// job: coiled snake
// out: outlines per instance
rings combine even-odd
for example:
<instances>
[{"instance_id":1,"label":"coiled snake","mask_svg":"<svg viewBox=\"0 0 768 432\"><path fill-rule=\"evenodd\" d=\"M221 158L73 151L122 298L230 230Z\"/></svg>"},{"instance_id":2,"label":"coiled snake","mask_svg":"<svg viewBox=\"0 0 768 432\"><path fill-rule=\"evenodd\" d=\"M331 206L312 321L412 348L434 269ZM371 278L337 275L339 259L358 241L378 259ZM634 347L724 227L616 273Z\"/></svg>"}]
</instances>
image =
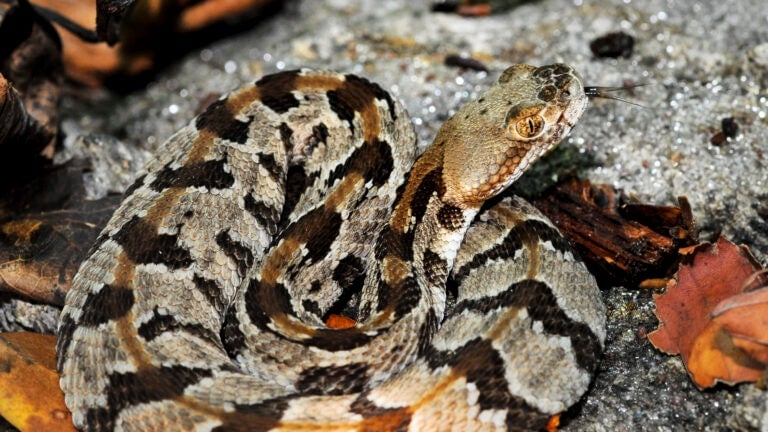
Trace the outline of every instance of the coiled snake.
<instances>
[{"instance_id":1,"label":"coiled snake","mask_svg":"<svg viewBox=\"0 0 768 432\"><path fill-rule=\"evenodd\" d=\"M271 74L220 99L166 142L130 189L78 272L61 317L58 356L61 385L76 426L86 430L230 431L499 430L537 429L579 399L590 382L605 336L603 308L595 282L551 223L522 199L501 194L530 164L564 138L588 105L584 87L571 66L556 64L542 67L516 65L508 68L488 91L445 122L432 145L416 159L413 127L402 106L380 87L356 76L304 70ZM331 313L355 319L349 328L329 328L324 322Z\"/></svg>"}]
</instances>

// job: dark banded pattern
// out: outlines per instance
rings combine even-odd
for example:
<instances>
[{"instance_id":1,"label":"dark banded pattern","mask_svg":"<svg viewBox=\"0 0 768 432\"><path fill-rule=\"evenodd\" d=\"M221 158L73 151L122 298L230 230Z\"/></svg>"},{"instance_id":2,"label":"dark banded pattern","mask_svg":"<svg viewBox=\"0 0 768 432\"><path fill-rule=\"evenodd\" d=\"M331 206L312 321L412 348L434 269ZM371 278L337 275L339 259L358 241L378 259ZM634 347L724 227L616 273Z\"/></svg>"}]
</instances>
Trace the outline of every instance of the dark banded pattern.
<instances>
[{"instance_id":1,"label":"dark banded pattern","mask_svg":"<svg viewBox=\"0 0 768 432\"><path fill-rule=\"evenodd\" d=\"M281 218L280 217L280 213L273 207L257 200L253 197L252 193L248 193L244 198L244 204L245 208L259 223L263 227L267 230L268 234L273 235L277 234Z\"/></svg>"},{"instance_id":2,"label":"dark banded pattern","mask_svg":"<svg viewBox=\"0 0 768 432\"><path fill-rule=\"evenodd\" d=\"M216 243L221 249L236 265L238 275L242 278L245 278L249 269L254 265L254 257L252 251L245 245L232 239L230 234L230 230L226 230L219 233L215 239Z\"/></svg>"},{"instance_id":3,"label":"dark banded pattern","mask_svg":"<svg viewBox=\"0 0 768 432\"><path fill-rule=\"evenodd\" d=\"M156 176L155 180L151 183L150 187L159 192L169 188L203 187L211 189L224 189L232 186L234 179L227 169L225 160L216 160L196 163L182 167L178 169L174 169L167 167Z\"/></svg>"},{"instance_id":4,"label":"dark banded pattern","mask_svg":"<svg viewBox=\"0 0 768 432\"><path fill-rule=\"evenodd\" d=\"M221 300L222 294L221 288L216 281L204 278L198 275L195 275L192 280L195 287L200 292L210 305L218 311L224 311L224 305Z\"/></svg>"},{"instance_id":5,"label":"dark banded pattern","mask_svg":"<svg viewBox=\"0 0 768 432\"><path fill-rule=\"evenodd\" d=\"M178 244L178 235L162 234L156 234L157 228L145 219L135 216L128 221L121 228L111 239L121 246L124 254L135 264L157 263L165 265L172 269L188 267L192 262L189 251Z\"/></svg>"},{"instance_id":6,"label":"dark banded pattern","mask_svg":"<svg viewBox=\"0 0 768 432\"><path fill-rule=\"evenodd\" d=\"M115 320L121 319L130 311L134 304L135 300L133 290L119 286L106 285L102 286L100 290L87 298L87 309L80 319L80 323L85 326L94 327Z\"/></svg>"},{"instance_id":7,"label":"dark banded pattern","mask_svg":"<svg viewBox=\"0 0 768 432\"><path fill-rule=\"evenodd\" d=\"M500 294L495 296L463 301L456 304L453 314L460 314L465 310L471 310L485 314L491 311L506 308L525 308L533 321L541 322L546 333L570 338L579 367L587 371L597 362L601 347L600 339L586 324L574 321L568 317L558 304L556 298L549 287L543 282L528 279L512 285Z\"/></svg>"},{"instance_id":8,"label":"dark banded pattern","mask_svg":"<svg viewBox=\"0 0 768 432\"><path fill-rule=\"evenodd\" d=\"M297 387L301 393L309 395L341 395L353 393L358 393L364 390L369 379L367 375L368 365L362 361L361 363L349 364L343 366L311 367L303 371L297 382Z\"/></svg>"},{"instance_id":9,"label":"dark banded pattern","mask_svg":"<svg viewBox=\"0 0 768 432\"><path fill-rule=\"evenodd\" d=\"M494 245L482 254L477 254L472 261L454 270L454 277L459 281L468 275L473 269L482 268L490 261L512 259L517 251L521 249L526 244L538 244L542 242L549 242L559 253L573 253L568 241L551 225L536 219L529 219L510 229L507 235L499 243Z\"/></svg>"},{"instance_id":10,"label":"dark banded pattern","mask_svg":"<svg viewBox=\"0 0 768 432\"><path fill-rule=\"evenodd\" d=\"M85 414L87 423L95 430L102 431L114 430L116 418L124 408L134 405L175 398L183 394L184 389L191 384L197 383L200 379L211 375L211 371L207 369L192 369L179 366L150 368L133 373L117 373L109 375L109 382L107 386L111 391L105 407L89 409Z\"/></svg>"},{"instance_id":11,"label":"dark banded pattern","mask_svg":"<svg viewBox=\"0 0 768 432\"><path fill-rule=\"evenodd\" d=\"M162 334L168 332L172 332L181 331L210 343L219 344L219 336L199 324L186 324L182 323L175 317L165 314L161 314L157 308L154 309L152 317L147 321L141 324L137 332L145 341L150 342Z\"/></svg>"},{"instance_id":12,"label":"dark banded pattern","mask_svg":"<svg viewBox=\"0 0 768 432\"><path fill-rule=\"evenodd\" d=\"M248 138L248 132L250 121L243 121L236 119L234 109L228 104L226 99L220 99L209 106L196 120L196 127L201 130L205 130L210 132L217 137L240 144L245 144Z\"/></svg>"},{"instance_id":13,"label":"dark banded pattern","mask_svg":"<svg viewBox=\"0 0 768 432\"><path fill-rule=\"evenodd\" d=\"M281 114L287 112L290 108L295 108L299 106L299 102L292 93L295 89L295 81L299 71L287 71L284 72L266 76L256 82L256 86L259 91L260 101L266 106L277 113Z\"/></svg>"},{"instance_id":14,"label":"dark banded pattern","mask_svg":"<svg viewBox=\"0 0 768 432\"><path fill-rule=\"evenodd\" d=\"M236 312L234 308L230 308L225 312L220 333L222 343L227 353L230 358L235 358L247 349L247 346L245 342L245 336L243 332L240 328L240 323L236 315Z\"/></svg>"},{"instance_id":15,"label":"dark banded pattern","mask_svg":"<svg viewBox=\"0 0 768 432\"><path fill-rule=\"evenodd\" d=\"M61 383L76 426L84 431L134 430L269 431L284 430L416 431L427 430L527 430L545 427L549 417L572 406L588 387L605 337L603 311L597 286L554 227L519 198L495 196L567 133L582 113L586 99L579 79L569 66L511 66L488 92L447 121L430 147L417 159L414 128L400 104L379 86L357 76L299 70L269 75L216 101L161 148L129 190L74 279L61 319L57 349ZM331 314L349 318L333 325Z\"/></svg>"}]
</instances>

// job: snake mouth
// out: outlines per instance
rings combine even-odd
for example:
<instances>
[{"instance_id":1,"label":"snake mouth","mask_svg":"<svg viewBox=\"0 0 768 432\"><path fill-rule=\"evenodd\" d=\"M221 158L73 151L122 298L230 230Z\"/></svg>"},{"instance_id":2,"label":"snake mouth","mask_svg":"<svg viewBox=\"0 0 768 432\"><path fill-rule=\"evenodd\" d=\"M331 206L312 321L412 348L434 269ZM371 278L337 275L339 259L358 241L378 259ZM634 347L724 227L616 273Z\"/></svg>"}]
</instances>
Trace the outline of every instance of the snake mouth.
<instances>
[{"instance_id":1,"label":"snake mouth","mask_svg":"<svg viewBox=\"0 0 768 432\"><path fill-rule=\"evenodd\" d=\"M557 120L556 125L565 125L569 130L573 128L578 121L585 110L587 105L587 101L585 97L578 99L574 99L566 108L562 110Z\"/></svg>"},{"instance_id":2,"label":"snake mouth","mask_svg":"<svg viewBox=\"0 0 768 432\"><path fill-rule=\"evenodd\" d=\"M571 129L575 126L575 122L573 122L566 117L566 114L567 110L564 110L561 114L556 124L564 124L570 129Z\"/></svg>"}]
</instances>

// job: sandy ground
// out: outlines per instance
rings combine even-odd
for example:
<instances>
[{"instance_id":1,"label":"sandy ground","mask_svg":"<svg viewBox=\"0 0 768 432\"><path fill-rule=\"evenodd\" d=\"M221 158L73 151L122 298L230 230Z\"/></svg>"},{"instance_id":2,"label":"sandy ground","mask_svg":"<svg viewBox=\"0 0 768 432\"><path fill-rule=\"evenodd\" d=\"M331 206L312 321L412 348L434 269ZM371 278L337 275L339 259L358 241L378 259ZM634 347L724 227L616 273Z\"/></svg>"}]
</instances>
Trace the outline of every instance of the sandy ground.
<instances>
[{"instance_id":1,"label":"sandy ground","mask_svg":"<svg viewBox=\"0 0 768 432\"><path fill-rule=\"evenodd\" d=\"M427 1L308 1L289 2L284 11L252 30L195 51L161 73L146 89L125 97L106 95L95 100L66 99L63 111L66 148L56 156L61 161L73 156L90 156L95 162L88 193L95 197L126 188L132 175L157 145L194 116L202 100L277 70L307 67L357 73L379 83L404 102L417 128L422 147L428 145L439 125L463 103L486 89L509 64L523 62L537 65L564 61L579 70L587 85L647 84L626 97L645 108L613 101L596 100L578 126L529 182L541 184L574 172L597 183L610 183L652 204L674 204L677 196L688 196L704 239L719 231L736 243L745 243L764 264L768 253L768 126L768 21L763 0L686 2L682 1L539 1L504 9L489 17L470 18L431 12ZM699 392L689 380L679 358L660 354L643 336L656 326L651 293L632 287L616 287L604 292L610 324L606 353L593 389L566 417L564 431L719 431L723 430L768 431L768 396L750 384ZM51 328L56 312L51 308L35 308L15 300L5 300L0 311L0 324L5 328ZM634 37L634 52L626 59L596 59L589 50L590 41L611 31L622 31ZM443 65L448 54L472 55L489 67L486 73ZM722 120L731 116L739 126L738 135L716 146L710 141L721 129ZM19 310L35 309L43 321L36 322Z\"/></svg>"}]
</instances>

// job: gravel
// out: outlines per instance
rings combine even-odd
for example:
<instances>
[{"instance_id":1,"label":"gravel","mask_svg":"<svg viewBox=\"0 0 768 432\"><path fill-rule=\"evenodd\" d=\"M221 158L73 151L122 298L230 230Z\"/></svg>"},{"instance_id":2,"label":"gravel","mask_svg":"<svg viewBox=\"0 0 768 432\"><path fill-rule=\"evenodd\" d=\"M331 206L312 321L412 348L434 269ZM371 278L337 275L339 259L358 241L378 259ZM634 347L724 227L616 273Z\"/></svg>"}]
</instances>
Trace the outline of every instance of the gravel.
<instances>
[{"instance_id":1,"label":"gravel","mask_svg":"<svg viewBox=\"0 0 768 432\"><path fill-rule=\"evenodd\" d=\"M353 72L377 82L403 101L417 128L421 146L426 148L442 121L488 87L509 64L522 62L538 65L564 61L579 70L587 85L645 84L619 95L633 103L596 99L575 130L527 181L542 184L574 172L596 183L609 183L651 204L670 205L681 195L689 197L703 239L721 233L733 241L746 244L764 265L768 252L768 28L764 0L722 1L581 1L547 0L500 8L498 13L483 18L431 12L427 1L306 1L288 2L282 12L252 29L191 53L159 74L146 89L124 96L103 93L64 100L62 113L66 147L56 156L59 162L73 156L90 156L95 160L89 191L93 199L125 188L125 181L166 137L193 118L205 100L275 71L303 67ZM604 292L609 314L609 337L597 380L586 398L564 417L564 431L768 431L768 396L752 384L698 391L688 378L679 358L657 352L644 336L656 326L651 293L634 287L615 287ZM634 38L628 52L624 38L618 58L595 58L590 49L591 41L615 31ZM448 55L470 56L487 67L487 72L444 65ZM100 138L115 147L104 157ZM115 154L129 161L116 171Z\"/></svg>"}]
</instances>

